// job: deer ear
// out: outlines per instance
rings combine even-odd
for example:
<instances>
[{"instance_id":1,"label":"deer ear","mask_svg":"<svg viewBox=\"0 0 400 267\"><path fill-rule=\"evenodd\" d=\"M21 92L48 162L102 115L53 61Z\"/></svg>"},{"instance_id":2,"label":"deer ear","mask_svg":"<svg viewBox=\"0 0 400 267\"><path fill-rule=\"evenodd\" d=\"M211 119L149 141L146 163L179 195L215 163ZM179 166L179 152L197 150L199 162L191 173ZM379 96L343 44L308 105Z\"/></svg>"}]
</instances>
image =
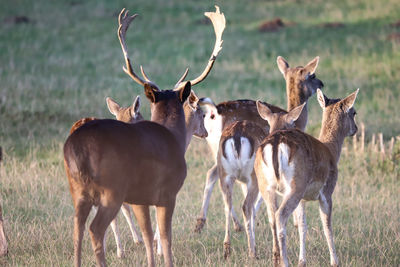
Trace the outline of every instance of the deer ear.
<instances>
[{"instance_id":1,"label":"deer ear","mask_svg":"<svg viewBox=\"0 0 400 267\"><path fill-rule=\"evenodd\" d=\"M199 99L194 92L195 91L191 91L191 92L188 99L189 105L192 109L196 109L198 106Z\"/></svg>"},{"instance_id":2,"label":"deer ear","mask_svg":"<svg viewBox=\"0 0 400 267\"><path fill-rule=\"evenodd\" d=\"M156 92L158 92L151 84L146 82L144 85L144 91L147 98L148 98L151 103L155 103L157 99L156 96Z\"/></svg>"},{"instance_id":3,"label":"deer ear","mask_svg":"<svg viewBox=\"0 0 400 267\"><path fill-rule=\"evenodd\" d=\"M132 110L134 114L130 114L133 116L135 116L135 114L139 113L140 109L141 103L140 95L138 95L135 99L132 105L132 107L131 112Z\"/></svg>"},{"instance_id":4,"label":"deer ear","mask_svg":"<svg viewBox=\"0 0 400 267\"><path fill-rule=\"evenodd\" d=\"M112 98L108 97L107 96L106 101L107 105L110 112L115 116L117 116L117 114L120 109L120 105L113 100Z\"/></svg>"},{"instance_id":5,"label":"deer ear","mask_svg":"<svg viewBox=\"0 0 400 267\"><path fill-rule=\"evenodd\" d=\"M287 62L283 57L279 56L277 58L277 64L279 69L281 73L285 76L286 73L288 68L289 68L289 64Z\"/></svg>"},{"instance_id":6,"label":"deer ear","mask_svg":"<svg viewBox=\"0 0 400 267\"><path fill-rule=\"evenodd\" d=\"M191 84L189 80L185 85L184 88L180 89L179 92L178 92L181 103L184 103L189 96L191 92Z\"/></svg>"},{"instance_id":7,"label":"deer ear","mask_svg":"<svg viewBox=\"0 0 400 267\"><path fill-rule=\"evenodd\" d=\"M357 89L357 90L345 98L340 101L343 105L345 113L346 112L348 112L353 106L355 102L357 95L359 91L359 89Z\"/></svg>"},{"instance_id":8,"label":"deer ear","mask_svg":"<svg viewBox=\"0 0 400 267\"><path fill-rule=\"evenodd\" d=\"M303 111L306 104L306 102L296 107L290 111L288 113L286 116L286 122L290 124L292 124L296 121L297 121L302 112Z\"/></svg>"},{"instance_id":9,"label":"deer ear","mask_svg":"<svg viewBox=\"0 0 400 267\"><path fill-rule=\"evenodd\" d=\"M265 120L269 121L271 118L272 112L270 108L265 104L259 100L257 100L256 103L257 109L260 116Z\"/></svg>"},{"instance_id":10,"label":"deer ear","mask_svg":"<svg viewBox=\"0 0 400 267\"><path fill-rule=\"evenodd\" d=\"M317 98L320 105L323 110L326 107L327 101L328 100L319 88L317 90Z\"/></svg>"},{"instance_id":11,"label":"deer ear","mask_svg":"<svg viewBox=\"0 0 400 267\"><path fill-rule=\"evenodd\" d=\"M308 73L313 74L314 74L318 66L319 60L319 56L316 57L312 60L304 67L307 71Z\"/></svg>"}]
</instances>

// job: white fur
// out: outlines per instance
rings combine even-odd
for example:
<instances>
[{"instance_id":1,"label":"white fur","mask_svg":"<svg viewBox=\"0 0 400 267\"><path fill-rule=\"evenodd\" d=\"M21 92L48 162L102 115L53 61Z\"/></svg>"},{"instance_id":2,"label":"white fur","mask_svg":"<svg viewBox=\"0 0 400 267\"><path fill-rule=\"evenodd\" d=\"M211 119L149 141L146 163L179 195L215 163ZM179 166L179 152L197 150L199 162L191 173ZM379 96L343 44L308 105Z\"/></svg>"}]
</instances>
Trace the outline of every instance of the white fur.
<instances>
[{"instance_id":1,"label":"white fur","mask_svg":"<svg viewBox=\"0 0 400 267\"><path fill-rule=\"evenodd\" d=\"M294 173L294 164L289 162L290 149L288 145L284 143L280 143L278 147L278 157L279 171L280 175L283 179L284 190L285 194L289 194L292 190L291 185Z\"/></svg>"},{"instance_id":2,"label":"white fur","mask_svg":"<svg viewBox=\"0 0 400 267\"><path fill-rule=\"evenodd\" d=\"M244 137L240 137L241 145L240 156L235 148L233 138L228 139L225 143L225 147L223 148L225 152L227 159L223 155L221 158L221 162L224 169L228 176L232 176L237 178L240 181L244 183L249 184L250 180L248 177L250 177L253 170L255 157L255 153L250 155L251 148L252 150L251 145L248 139Z\"/></svg>"},{"instance_id":3,"label":"white fur","mask_svg":"<svg viewBox=\"0 0 400 267\"><path fill-rule=\"evenodd\" d=\"M222 116L218 114L216 108L210 105L205 105L206 108L204 121L204 125L208 133L206 140L213 153L214 159L218 158L217 157L218 150L220 138L222 133ZM214 115L214 119L210 119L212 113Z\"/></svg>"},{"instance_id":4,"label":"white fur","mask_svg":"<svg viewBox=\"0 0 400 267\"><path fill-rule=\"evenodd\" d=\"M263 152L263 156L265 160L265 162L263 161L261 162L262 166L263 173L267 174L265 175L267 182L268 186L267 190L269 190L270 192L271 188L272 188L276 186L276 179L273 165L272 154L272 145L268 144L264 147Z\"/></svg>"}]
</instances>

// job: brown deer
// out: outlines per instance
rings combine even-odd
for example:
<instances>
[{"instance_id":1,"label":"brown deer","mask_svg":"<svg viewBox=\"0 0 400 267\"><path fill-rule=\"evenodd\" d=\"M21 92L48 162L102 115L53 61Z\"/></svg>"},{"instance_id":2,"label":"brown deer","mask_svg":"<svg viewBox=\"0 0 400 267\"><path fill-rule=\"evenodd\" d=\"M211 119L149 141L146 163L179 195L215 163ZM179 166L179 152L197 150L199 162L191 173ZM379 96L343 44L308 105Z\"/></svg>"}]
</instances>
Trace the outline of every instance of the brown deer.
<instances>
[{"instance_id":1,"label":"brown deer","mask_svg":"<svg viewBox=\"0 0 400 267\"><path fill-rule=\"evenodd\" d=\"M128 124L115 120L95 120L85 123L69 136L64 145L64 163L75 209L74 224L74 246L75 266L81 266L81 248L85 222L92 206L97 206L98 210L91 224L89 230L97 265L106 266L104 247L104 235L107 228L118 212L123 202L131 204L143 236L149 266L155 266L152 242L153 234L148 206L156 206L158 223L163 250L165 265L172 266L172 219L176 198L186 176L186 163L184 158L186 131L183 104L190 95L192 86L204 80L210 71L222 46L221 36L225 27L225 17L216 6L216 12L206 12L205 15L210 18L213 24L217 40L211 57L203 73L194 80L184 82L187 72L179 80L174 90L159 90L157 85L149 80L142 69L143 80L133 71L125 42L126 31L136 15L128 16L128 12L123 9L119 16L118 35L126 62L125 72L136 82L144 87L145 94L151 103L151 121L144 121L133 124Z\"/></svg>"},{"instance_id":2,"label":"brown deer","mask_svg":"<svg viewBox=\"0 0 400 267\"><path fill-rule=\"evenodd\" d=\"M195 232L200 233L205 223L211 194L216 181L218 180L217 161L217 154L222 130L237 121L249 120L254 122L268 131L268 122L262 119L259 115L256 106L256 101L250 100L238 100L223 102L216 106L210 98L203 98L199 103L205 107L205 125L208 132L208 136L206 140L215 160L214 165L208 170L206 178L206 184L204 190L202 205L200 212L197 218ZM300 117L295 124L296 128L304 131L306 126L308 117L307 104L308 98L314 94L317 88L323 87L323 83L314 75L319 62L319 57L316 57L312 60L304 67L299 67L291 68L285 59L279 56L277 60L278 67L285 79L288 105L287 104L288 111L304 103L307 103ZM233 208L232 215L235 231L240 231L244 228L240 224ZM270 105L272 112L285 112L283 109ZM258 208L262 200L261 196L257 202L256 208Z\"/></svg>"},{"instance_id":3,"label":"brown deer","mask_svg":"<svg viewBox=\"0 0 400 267\"><path fill-rule=\"evenodd\" d=\"M204 138L208 135L204 125L204 114L202 110L198 105L199 99L193 91L191 91L190 95L183 105L184 115L185 115L186 137L186 143L185 152L193 136ZM134 123L143 120L143 118L139 111L140 109L140 98L138 95L132 106L128 108L123 108L111 98L107 98L107 104L110 111L118 120L129 123ZM135 243L142 243L143 241L134 225L129 206L126 202L122 204L121 209L126 220L129 226ZM117 246L117 257L124 257L124 251L120 239L120 235L116 217L111 223L111 225ZM162 248L160 239L158 226L157 225L154 239L157 241L157 254L162 255Z\"/></svg>"},{"instance_id":4,"label":"brown deer","mask_svg":"<svg viewBox=\"0 0 400 267\"><path fill-rule=\"evenodd\" d=\"M138 95L131 106L126 108L122 107L116 102L112 98L108 97L106 99L107 106L110 112L115 116L117 120L127 123L135 123L144 120L143 116L140 112L140 96ZM129 225L135 244L142 243L143 241L134 224L132 218L130 210L129 205L123 202L121 209ZM119 229L117 223L117 217L115 217L110 224L114 235L117 246L117 253L118 257L123 257L123 251L120 239ZM79 120L75 122L72 126L70 130L70 135L83 125L89 122L94 120L98 120L98 118L92 117L87 117Z\"/></svg>"},{"instance_id":5,"label":"brown deer","mask_svg":"<svg viewBox=\"0 0 400 267\"><path fill-rule=\"evenodd\" d=\"M204 138L208 135L204 125L204 113L198 104L199 100L193 90L190 95L183 105L184 115L185 113L186 137L186 149L190 142L193 135L200 138ZM107 106L111 114L115 116L117 120L127 123L134 123L145 120L140 112L141 101L140 100L140 96L138 95L131 106L126 108L119 105L116 101L109 97L106 98ZM133 221L129 204L123 203L121 207L121 210L129 226L135 244L143 243L143 241L135 226ZM124 254L123 248L121 242L119 228L117 222L117 218L116 216L110 225L113 232L117 247L117 256L121 258ZM73 124L70 131L70 134L85 123L97 119L93 117L81 119ZM158 226L156 224L156 230L154 238L157 243L157 254L162 255L162 248L160 239Z\"/></svg>"},{"instance_id":6,"label":"brown deer","mask_svg":"<svg viewBox=\"0 0 400 267\"><path fill-rule=\"evenodd\" d=\"M226 225L224 243L224 255L225 259L230 253L230 221L232 206L232 192L235 181L240 184L245 198L242 207L243 215L248 242L249 256L256 258L256 253L254 227L255 208L254 206L259 192L254 167L255 154L259 145L264 138L268 135L268 131L273 132L279 129L290 129L295 127L295 123L302 113L305 103L293 109L287 113L285 112L273 113L268 104L257 101L257 108L262 118L268 121L269 127L262 128L254 122L248 120L235 122L223 130L220 140L217 158L217 164L218 174L220 178L220 185L224 200L225 208Z\"/></svg>"},{"instance_id":7,"label":"brown deer","mask_svg":"<svg viewBox=\"0 0 400 267\"><path fill-rule=\"evenodd\" d=\"M299 266L305 266L305 243L307 228L305 214L305 201L318 200L320 205L320 214L330 253L330 262L332 266L338 266L338 262L333 241L331 220L332 212L332 196L338 177L338 163L344 138L356 134L357 128L355 121L356 112L353 107L358 90L343 99L328 99L319 89L316 94L323 111L323 115L320 135L318 139L298 130L277 131L266 138L257 150L255 162L255 169L260 192L267 205L269 221L273 236L273 256L275 265L288 266L286 243L286 226L288 218L293 211L297 217L300 240ZM281 194L283 198L281 204L277 207L277 194Z\"/></svg>"}]
</instances>

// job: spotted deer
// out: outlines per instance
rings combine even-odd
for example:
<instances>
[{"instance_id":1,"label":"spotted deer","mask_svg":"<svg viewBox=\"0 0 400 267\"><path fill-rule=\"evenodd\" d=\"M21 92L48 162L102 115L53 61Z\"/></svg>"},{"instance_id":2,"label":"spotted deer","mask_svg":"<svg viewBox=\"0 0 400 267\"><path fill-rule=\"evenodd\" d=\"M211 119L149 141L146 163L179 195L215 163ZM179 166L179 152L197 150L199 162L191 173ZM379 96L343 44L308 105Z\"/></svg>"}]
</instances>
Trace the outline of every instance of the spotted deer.
<instances>
[{"instance_id":1,"label":"spotted deer","mask_svg":"<svg viewBox=\"0 0 400 267\"><path fill-rule=\"evenodd\" d=\"M215 160L214 164L208 171L206 177L206 184L204 189L202 205L194 231L200 233L205 224L211 194L216 181L218 180L217 161L217 156L220 138L223 130L236 121L249 120L254 122L268 131L268 122L262 119L259 115L256 106L256 101L250 100L237 100L222 102L216 106L210 98L202 98L200 104L205 108L205 125L208 132L208 136L206 140ZM295 124L296 128L304 131L307 123L308 114L307 107L307 101L315 92L317 88L323 87L323 83L317 78L315 74L319 61L318 55L304 67L291 67L283 57L279 56L277 59L277 64L286 81L287 105L287 110L291 110L296 107L306 102L306 104L300 117ZM243 229L238 220L233 208L232 211L232 217L235 230L240 231ZM286 112L286 110L270 105L272 112ZM260 200L256 206L258 207L261 202L261 197Z\"/></svg>"},{"instance_id":2,"label":"spotted deer","mask_svg":"<svg viewBox=\"0 0 400 267\"><path fill-rule=\"evenodd\" d=\"M318 200L321 219L330 254L330 262L332 266L338 266L338 261L334 246L331 221L332 215L332 195L338 178L338 163L343 142L346 136L353 136L357 131L355 120L356 111L353 107L359 89L343 99L328 99L318 88L317 95L318 101L323 110L321 131L318 139L298 130L277 131L265 138L257 151L255 162L255 170L258 181L259 189L267 205L268 216L273 238L273 256L275 266L288 266L286 242L286 226L288 218L293 211L297 217L300 240L299 266L305 266L306 262L305 242L307 229L305 213L305 201ZM281 205L277 205L277 194L282 195Z\"/></svg>"},{"instance_id":3,"label":"spotted deer","mask_svg":"<svg viewBox=\"0 0 400 267\"><path fill-rule=\"evenodd\" d=\"M245 199L242 205L242 210L248 242L249 256L255 258L256 256L255 236L254 232L255 202L259 192L254 170L254 164L255 154L259 145L264 138L268 135L268 131L273 132L279 129L289 129L294 128L295 123L299 118L303 110L305 103L295 108L288 112L273 113L268 104L257 101L257 108L260 116L268 122L269 127L263 128L251 121L246 120L236 122L227 127L222 131L217 158L217 168L220 179L220 185L224 200L226 221L225 226L224 251L224 257L227 258L230 253L230 220L232 208L232 194L233 186L237 181L241 186Z\"/></svg>"},{"instance_id":4,"label":"spotted deer","mask_svg":"<svg viewBox=\"0 0 400 267\"><path fill-rule=\"evenodd\" d=\"M172 219L177 194L182 186L187 173L184 155L186 146L186 136L185 115L183 111L183 104L190 95L192 86L204 80L210 71L222 46L222 34L225 27L225 17L216 6L216 12L208 12L204 14L212 20L216 36L216 41L213 52L203 73L194 80L185 81L187 69L173 90L160 90L156 84L150 80L141 67L143 80L133 70L125 42L126 31L136 15L130 16L124 8L119 15L118 34L126 65L123 69L134 81L144 87L144 92L151 104L151 121L142 121L131 125L115 120L95 120L87 122L73 132L67 139L64 145L64 164L75 209L74 224L74 250L75 266L81 266L81 249L85 223L92 206L97 206L98 210L89 228L93 248L98 266L106 266L104 246L104 235L107 228L118 212L123 202L131 204L141 230L146 249L148 266L155 266L152 242L153 236L149 206L156 206L157 219L159 227L165 265L173 267L172 254Z\"/></svg>"}]
</instances>

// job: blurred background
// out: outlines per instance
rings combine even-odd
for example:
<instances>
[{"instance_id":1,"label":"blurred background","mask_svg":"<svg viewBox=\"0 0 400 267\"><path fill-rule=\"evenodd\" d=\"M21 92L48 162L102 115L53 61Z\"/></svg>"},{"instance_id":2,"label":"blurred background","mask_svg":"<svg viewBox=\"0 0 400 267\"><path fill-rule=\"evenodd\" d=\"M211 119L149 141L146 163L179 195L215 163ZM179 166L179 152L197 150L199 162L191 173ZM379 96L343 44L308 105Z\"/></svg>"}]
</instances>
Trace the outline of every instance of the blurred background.
<instances>
[{"instance_id":1,"label":"blurred background","mask_svg":"<svg viewBox=\"0 0 400 267\"><path fill-rule=\"evenodd\" d=\"M215 10L217 4L227 19L223 48L208 78L193 88L199 97L211 97L215 103L235 99L259 99L286 109L285 81L276 64L276 56L283 56L291 66L305 65L316 56L321 56L316 76L326 84L322 91L330 98L341 98L360 88L355 106L359 123L364 123L366 147L381 132L385 143L400 135L400 0L378 1L374 0L330 1L316 0L250 1L232 0L219 1L121 0L116 1L96 0L83 1L73 0L0 0L0 144L3 148L4 164L1 169L0 189L11 252L3 263L11 265L70 265L72 261L72 205L62 164L62 147L72 124L82 117L112 118L104 101L108 95L124 106L131 105L137 95L142 95L142 112L145 118L150 118L149 105L142 88L123 72L124 61L117 35L117 17L123 7L139 15L127 32L127 46L135 71L139 73L139 66L143 65L149 77L163 89L171 89L187 66L190 70L188 80L196 77L202 72L211 54L215 39L212 27L203 12ZM342 187L338 186L338 219L333 219L337 226L335 234L340 258L344 265L361 266L399 265L399 199L398 192L400 152L382 161L376 156L351 152L353 144L346 140L346 157L341 161ZM206 171L212 164L205 142L195 140L187 153L190 174L180 195L181 201L177 208L175 222L187 222L175 228L175 262L179 265L225 265L222 259L223 209L219 191L213 194L208 229L201 237L191 233L199 210ZM250 264L255 266L269 264L271 238L264 210L258 239L259 251L265 251L259 263L247 263L245 233L241 234L235 245L238 249L230 263L236 265ZM329 265L328 253L314 204L312 221L316 221L309 231L317 241L311 245L311 266ZM322 114L316 99L312 97L309 102L308 133L318 136ZM141 255L122 260L116 259L114 240L110 240L108 259L114 265L127 265L145 260ZM84 261L93 263L94 257L86 234ZM293 241L291 246L292 260L296 262L297 248L296 230L292 229ZM136 250L126 228L126 248ZM371 217L376 217L376 221L370 222Z\"/></svg>"}]
</instances>

